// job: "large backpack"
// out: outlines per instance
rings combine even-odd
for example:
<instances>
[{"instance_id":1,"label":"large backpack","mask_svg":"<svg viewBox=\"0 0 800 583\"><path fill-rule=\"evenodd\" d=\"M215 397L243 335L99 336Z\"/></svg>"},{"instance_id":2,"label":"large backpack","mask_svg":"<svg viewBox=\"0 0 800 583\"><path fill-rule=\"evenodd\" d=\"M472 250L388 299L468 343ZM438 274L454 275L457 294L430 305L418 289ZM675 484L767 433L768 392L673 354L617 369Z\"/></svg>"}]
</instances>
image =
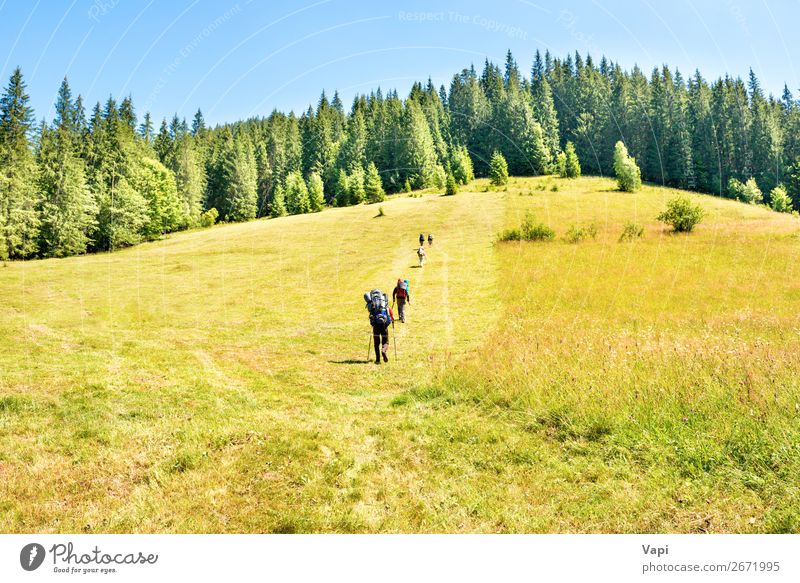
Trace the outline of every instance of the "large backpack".
<instances>
[{"instance_id":1,"label":"large backpack","mask_svg":"<svg viewBox=\"0 0 800 583\"><path fill-rule=\"evenodd\" d=\"M365 298L370 315L370 322L373 326L378 325L387 325L391 323L392 319L388 307L388 297L379 290L375 289L370 292L368 296L365 293Z\"/></svg>"},{"instance_id":2,"label":"large backpack","mask_svg":"<svg viewBox=\"0 0 800 583\"><path fill-rule=\"evenodd\" d=\"M402 280L400 284L398 285L398 289L396 294L398 298L404 299L408 297L409 287L408 280Z\"/></svg>"}]
</instances>

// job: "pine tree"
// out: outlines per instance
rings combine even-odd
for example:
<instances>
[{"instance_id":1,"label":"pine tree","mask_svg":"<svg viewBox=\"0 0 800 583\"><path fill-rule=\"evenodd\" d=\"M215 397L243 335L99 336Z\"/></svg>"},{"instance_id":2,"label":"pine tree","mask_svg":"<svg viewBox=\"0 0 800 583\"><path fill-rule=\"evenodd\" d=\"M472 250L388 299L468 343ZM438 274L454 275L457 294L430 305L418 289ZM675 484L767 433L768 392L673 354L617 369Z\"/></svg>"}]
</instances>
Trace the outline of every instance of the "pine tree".
<instances>
[{"instance_id":1,"label":"pine tree","mask_svg":"<svg viewBox=\"0 0 800 583\"><path fill-rule=\"evenodd\" d=\"M180 223L183 228L191 228L198 224L203 208L203 199L207 182L204 166L201 161L199 152L192 138L185 138L177 148L172 170L174 174L178 197L180 201Z\"/></svg>"},{"instance_id":2,"label":"pine tree","mask_svg":"<svg viewBox=\"0 0 800 583\"><path fill-rule=\"evenodd\" d=\"M318 173L312 173L308 178L307 184L309 203L311 212L317 212L322 210L325 204L324 185L322 179Z\"/></svg>"},{"instance_id":3,"label":"pine tree","mask_svg":"<svg viewBox=\"0 0 800 583\"><path fill-rule=\"evenodd\" d=\"M350 205L350 192L348 178L347 174L344 169L339 169L334 186L335 205L341 207Z\"/></svg>"},{"instance_id":4,"label":"pine tree","mask_svg":"<svg viewBox=\"0 0 800 583\"><path fill-rule=\"evenodd\" d=\"M458 191L458 187L455 179L452 174L448 174L447 176L445 190L445 194L449 196L455 195Z\"/></svg>"},{"instance_id":5,"label":"pine tree","mask_svg":"<svg viewBox=\"0 0 800 583\"><path fill-rule=\"evenodd\" d=\"M413 185L417 188L424 188L436 185L437 157L429 127L422 111L414 100L407 101L403 124L403 135L401 160L403 169Z\"/></svg>"},{"instance_id":6,"label":"pine tree","mask_svg":"<svg viewBox=\"0 0 800 583\"><path fill-rule=\"evenodd\" d=\"M562 178L567 178L566 155L564 152L559 152L556 157L556 162L555 166L557 175Z\"/></svg>"},{"instance_id":7,"label":"pine tree","mask_svg":"<svg viewBox=\"0 0 800 583\"><path fill-rule=\"evenodd\" d=\"M284 190L282 185L280 183L275 186L272 194L272 198L270 206L270 216L274 218L285 216L287 212L285 204Z\"/></svg>"},{"instance_id":8,"label":"pine tree","mask_svg":"<svg viewBox=\"0 0 800 583\"><path fill-rule=\"evenodd\" d=\"M202 134L205 130L205 123L202 111L198 109L193 118L191 129L192 136L196 137Z\"/></svg>"},{"instance_id":9,"label":"pine tree","mask_svg":"<svg viewBox=\"0 0 800 583\"><path fill-rule=\"evenodd\" d=\"M286 177L286 203L287 209L290 214L301 214L308 213L310 209L309 192L301 173L298 171L293 171Z\"/></svg>"},{"instance_id":10,"label":"pine tree","mask_svg":"<svg viewBox=\"0 0 800 583\"><path fill-rule=\"evenodd\" d=\"M491 185L500 186L507 184L508 180L508 166L506 161L502 154L498 151L495 151L491 158L489 166L489 177Z\"/></svg>"},{"instance_id":11,"label":"pine tree","mask_svg":"<svg viewBox=\"0 0 800 583\"><path fill-rule=\"evenodd\" d=\"M581 176L581 167L573 143L568 141L565 148L564 171L567 178L576 178Z\"/></svg>"},{"instance_id":12,"label":"pine tree","mask_svg":"<svg viewBox=\"0 0 800 583\"><path fill-rule=\"evenodd\" d=\"M227 201L225 217L225 221L243 221L250 220L256 217L257 209L257 176L254 153L251 145L243 138L237 138L233 149L234 157L232 163L228 165L230 172L228 176Z\"/></svg>"},{"instance_id":13,"label":"pine tree","mask_svg":"<svg viewBox=\"0 0 800 583\"><path fill-rule=\"evenodd\" d=\"M365 201L366 195L364 183L365 183L365 173L363 168L357 167L347 176L347 181L350 204L358 205Z\"/></svg>"},{"instance_id":14,"label":"pine tree","mask_svg":"<svg viewBox=\"0 0 800 583\"><path fill-rule=\"evenodd\" d=\"M32 257L37 250L39 219L36 209L37 203L34 185L36 170L29 139L33 124L33 114L20 68L13 70L8 86L0 98L0 259L12 259Z\"/></svg>"},{"instance_id":15,"label":"pine tree","mask_svg":"<svg viewBox=\"0 0 800 583\"><path fill-rule=\"evenodd\" d=\"M472 161L466 147L462 145L453 147L451 153L450 166L453 177L457 184L466 184L470 182L474 179L474 174Z\"/></svg>"},{"instance_id":16,"label":"pine tree","mask_svg":"<svg viewBox=\"0 0 800 583\"><path fill-rule=\"evenodd\" d=\"M72 100L68 82L65 78L59 91L53 128L42 127L37 157L38 169L36 185L40 195L38 210L41 218L39 249L43 256L62 257L85 253L90 243L90 234L96 226L97 207L88 188L84 161L78 156L78 146L79 140L76 108Z\"/></svg>"},{"instance_id":17,"label":"pine tree","mask_svg":"<svg viewBox=\"0 0 800 583\"><path fill-rule=\"evenodd\" d=\"M150 144L153 138L153 134L154 128L152 121L150 112L146 112L144 116L143 121L139 127L139 134L146 143Z\"/></svg>"},{"instance_id":18,"label":"pine tree","mask_svg":"<svg viewBox=\"0 0 800 583\"><path fill-rule=\"evenodd\" d=\"M374 163L370 162L367 171L364 188L365 192L366 200L371 203L381 202L385 200L385 193L382 184L381 178L377 168Z\"/></svg>"}]
</instances>

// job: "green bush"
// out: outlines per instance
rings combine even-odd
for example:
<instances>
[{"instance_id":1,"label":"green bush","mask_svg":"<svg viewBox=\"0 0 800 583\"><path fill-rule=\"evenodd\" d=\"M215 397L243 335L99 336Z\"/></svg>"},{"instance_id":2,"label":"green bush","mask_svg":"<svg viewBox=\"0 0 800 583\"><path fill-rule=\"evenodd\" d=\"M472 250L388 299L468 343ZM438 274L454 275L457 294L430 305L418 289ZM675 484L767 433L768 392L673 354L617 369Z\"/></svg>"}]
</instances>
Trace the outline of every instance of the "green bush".
<instances>
[{"instance_id":1,"label":"green bush","mask_svg":"<svg viewBox=\"0 0 800 583\"><path fill-rule=\"evenodd\" d=\"M505 231L500 235L499 239L502 241L518 241L522 240L521 231L517 228L515 229L509 229Z\"/></svg>"},{"instance_id":2,"label":"green bush","mask_svg":"<svg viewBox=\"0 0 800 583\"><path fill-rule=\"evenodd\" d=\"M728 185L728 193L730 197L743 202L754 204L760 203L763 199L763 195L754 178L750 177L745 184L734 178L730 178Z\"/></svg>"},{"instance_id":3,"label":"green bush","mask_svg":"<svg viewBox=\"0 0 800 583\"><path fill-rule=\"evenodd\" d=\"M696 224L702 220L704 213L701 207L692 203L688 197L680 195L670 200L667 204L667 209L656 218L658 220L667 224L671 225L676 232L691 232Z\"/></svg>"},{"instance_id":4,"label":"green bush","mask_svg":"<svg viewBox=\"0 0 800 583\"><path fill-rule=\"evenodd\" d=\"M534 222L533 216L528 214L523 221L521 227L521 235L523 240L530 241L543 241L555 239L555 232L549 227L541 223Z\"/></svg>"},{"instance_id":5,"label":"green bush","mask_svg":"<svg viewBox=\"0 0 800 583\"><path fill-rule=\"evenodd\" d=\"M541 223L536 223L532 215L527 214L519 229L510 229L503 232L499 238L502 241L548 241L555 239L555 232L549 227Z\"/></svg>"},{"instance_id":6,"label":"green bush","mask_svg":"<svg viewBox=\"0 0 800 583\"><path fill-rule=\"evenodd\" d=\"M215 224L219 215L217 209L212 207L212 208L208 210L201 214L199 221L201 227L207 228Z\"/></svg>"},{"instance_id":7,"label":"green bush","mask_svg":"<svg viewBox=\"0 0 800 583\"><path fill-rule=\"evenodd\" d=\"M378 214L377 213L376 217L381 217L385 216L385 212L382 205L380 207L379 205Z\"/></svg>"},{"instance_id":8,"label":"green bush","mask_svg":"<svg viewBox=\"0 0 800 583\"><path fill-rule=\"evenodd\" d=\"M597 233L597 227L593 223L585 227L579 227L571 226L568 230L564 238L567 243L578 243L588 238L596 239Z\"/></svg>"},{"instance_id":9,"label":"green bush","mask_svg":"<svg viewBox=\"0 0 800 583\"><path fill-rule=\"evenodd\" d=\"M770 193L770 206L774 211L779 212L788 213L792 212L792 202L786 190L783 186L779 185L774 188Z\"/></svg>"},{"instance_id":10,"label":"green bush","mask_svg":"<svg viewBox=\"0 0 800 583\"><path fill-rule=\"evenodd\" d=\"M631 241L635 239L643 237L644 233L644 229L642 226L632 222L628 222L625 226L621 235L620 234L619 242L627 241Z\"/></svg>"},{"instance_id":11,"label":"green bush","mask_svg":"<svg viewBox=\"0 0 800 583\"><path fill-rule=\"evenodd\" d=\"M508 180L508 167L505 157L498 151L494 151L489 163L489 173L490 183L495 186L501 186L507 184Z\"/></svg>"},{"instance_id":12,"label":"green bush","mask_svg":"<svg viewBox=\"0 0 800 583\"><path fill-rule=\"evenodd\" d=\"M641 172L634 158L629 156L627 149L622 141L617 141L613 157L613 165L618 184L619 190L627 192L633 192L641 188Z\"/></svg>"}]
</instances>

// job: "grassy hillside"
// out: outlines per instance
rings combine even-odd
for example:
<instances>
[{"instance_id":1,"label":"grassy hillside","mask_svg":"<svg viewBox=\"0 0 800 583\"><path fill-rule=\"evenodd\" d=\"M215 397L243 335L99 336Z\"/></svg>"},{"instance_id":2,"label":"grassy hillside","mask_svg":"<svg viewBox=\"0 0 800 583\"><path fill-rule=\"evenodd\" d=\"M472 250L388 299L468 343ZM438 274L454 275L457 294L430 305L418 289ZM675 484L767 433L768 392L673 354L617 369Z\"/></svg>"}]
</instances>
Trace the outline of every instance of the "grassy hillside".
<instances>
[{"instance_id":1,"label":"grassy hillside","mask_svg":"<svg viewBox=\"0 0 800 583\"><path fill-rule=\"evenodd\" d=\"M1 265L0 269L0 530L72 532L519 531L800 531L800 392L797 379L800 285L795 278L800 225L795 218L721 199L698 196L708 215L695 234L671 235L653 220L673 192L653 187L633 195L615 192L610 179L513 179L506 192L487 192L483 181L455 197L396 198L383 204L387 216L376 218L377 206L363 206L192 232L109 255ZM399 358L381 366L365 363L369 329L361 295L376 285L388 291L400 275L411 279L409 323L396 329ZM569 226L597 225L596 241L494 244L500 229L517 225L528 210L563 235ZM422 231L436 235L425 270L415 268L416 237ZM616 242L626 221L644 224L645 238L629 243Z\"/></svg>"}]
</instances>

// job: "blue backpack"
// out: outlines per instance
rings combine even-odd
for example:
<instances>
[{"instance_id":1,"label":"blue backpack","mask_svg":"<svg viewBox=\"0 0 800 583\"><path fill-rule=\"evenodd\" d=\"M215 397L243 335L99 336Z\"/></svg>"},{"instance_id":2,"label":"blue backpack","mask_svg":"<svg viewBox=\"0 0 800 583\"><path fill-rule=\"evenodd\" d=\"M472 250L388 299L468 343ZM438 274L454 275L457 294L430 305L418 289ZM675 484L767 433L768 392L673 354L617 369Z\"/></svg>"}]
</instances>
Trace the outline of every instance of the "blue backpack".
<instances>
[{"instance_id":1,"label":"blue backpack","mask_svg":"<svg viewBox=\"0 0 800 583\"><path fill-rule=\"evenodd\" d=\"M364 298L367 304L366 306L369 311L370 317L370 322L372 326L380 325L385 326L392 323L392 319L388 307L388 297L379 290L375 289L368 294L364 293Z\"/></svg>"}]
</instances>

